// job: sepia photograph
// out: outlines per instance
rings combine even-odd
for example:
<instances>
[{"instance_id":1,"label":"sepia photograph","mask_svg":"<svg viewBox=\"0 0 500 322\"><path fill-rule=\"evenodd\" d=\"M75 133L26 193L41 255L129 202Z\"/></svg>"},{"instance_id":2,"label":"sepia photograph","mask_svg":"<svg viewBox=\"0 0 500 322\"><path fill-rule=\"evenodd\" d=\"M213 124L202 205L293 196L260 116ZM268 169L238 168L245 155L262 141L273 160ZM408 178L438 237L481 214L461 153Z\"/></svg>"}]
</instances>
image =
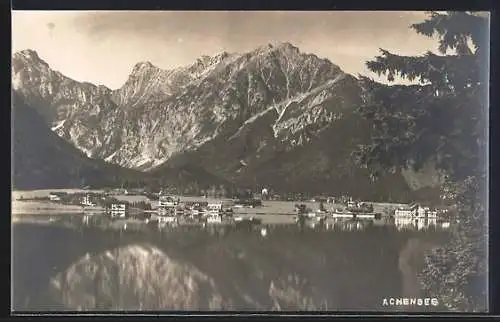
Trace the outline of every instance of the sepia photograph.
<instances>
[{"instance_id":1,"label":"sepia photograph","mask_svg":"<svg viewBox=\"0 0 500 322\"><path fill-rule=\"evenodd\" d=\"M12 16L11 97L12 150L11 155L11 227L12 231L11 306L12 313L151 312L266 313L295 312L373 312L400 313L488 312L488 165L490 16L488 12L454 11L13 11Z\"/></svg>"}]
</instances>

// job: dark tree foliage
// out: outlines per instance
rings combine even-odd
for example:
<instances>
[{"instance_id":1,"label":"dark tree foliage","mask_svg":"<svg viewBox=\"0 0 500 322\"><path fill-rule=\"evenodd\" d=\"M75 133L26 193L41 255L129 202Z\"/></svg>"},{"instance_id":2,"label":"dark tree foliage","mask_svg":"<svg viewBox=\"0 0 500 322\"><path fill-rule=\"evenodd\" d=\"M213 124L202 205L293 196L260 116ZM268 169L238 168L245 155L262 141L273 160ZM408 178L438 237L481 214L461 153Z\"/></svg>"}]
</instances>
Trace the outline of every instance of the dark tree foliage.
<instances>
[{"instance_id":1,"label":"dark tree foliage","mask_svg":"<svg viewBox=\"0 0 500 322\"><path fill-rule=\"evenodd\" d=\"M481 311L487 309L486 278L486 219L485 215L487 130L488 96L488 17L482 14L470 12L430 12L426 21L410 26L418 33L426 36L439 38L439 55L431 52L416 57L396 55L385 50L375 60L367 62L368 69L380 75L385 75L390 82L398 77L412 81L419 81L420 85L405 86L401 85L390 86L378 83L366 77L360 77L364 88L364 103L357 111L374 125L371 144L361 146L354 154L356 161L371 170L375 179L388 168L398 172L401 168L419 169L430 160L444 176L443 194L457 206L456 219L458 223L454 229L452 241L441 249L437 249L427 256L427 265L421 275L424 291L429 295L439 298L450 311Z\"/></svg>"}]
</instances>

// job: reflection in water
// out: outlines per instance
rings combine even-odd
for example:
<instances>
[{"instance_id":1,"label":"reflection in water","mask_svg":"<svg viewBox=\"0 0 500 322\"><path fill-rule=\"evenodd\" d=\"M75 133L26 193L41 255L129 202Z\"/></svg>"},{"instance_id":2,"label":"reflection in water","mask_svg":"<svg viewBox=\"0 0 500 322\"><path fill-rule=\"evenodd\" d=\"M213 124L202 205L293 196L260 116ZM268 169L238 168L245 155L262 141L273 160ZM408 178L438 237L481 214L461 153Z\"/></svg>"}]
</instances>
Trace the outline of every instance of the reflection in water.
<instances>
[{"instance_id":1,"label":"reflection in water","mask_svg":"<svg viewBox=\"0 0 500 322\"><path fill-rule=\"evenodd\" d=\"M301 228L295 224L281 225L228 225L220 224L204 225L181 225L160 227L156 221L110 219L101 215L49 216L44 218L37 215L37 220L45 219L48 225L17 223L13 225L14 249L14 305L15 309L48 310L68 309L77 310L159 310L163 309L270 310L383 310L381 299L388 296L403 296L407 291L413 294L419 290L404 289L404 285L419 285L414 282L417 269L401 271L408 259L422 256L423 245L443 243L448 234L435 231L398 231L389 224L371 221L311 220ZM400 254L412 238L412 252L401 259ZM29 221L30 217L24 216L21 221ZM33 270L32 263L36 263L37 269Z\"/></svg>"},{"instance_id":2,"label":"reflection in water","mask_svg":"<svg viewBox=\"0 0 500 322\"><path fill-rule=\"evenodd\" d=\"M223 235L231 231L252 231L263 237L276 231L300 231L307 230L318 231L360 231L375 227L384 227L388 229L424 231L429 229L434 230L446 230L450 227L450 223L440 221L436 218L388 217L377 219L358 219L327 217L308 218L304 222L292 223L254 223L250 221L236 222L227 221L218 223L203 223L192 221L180 221L177 217L161 217L152 220L150 216L142 216L125 219L95 214L77 215L55 215L51 216L39 215L22 215L14 216L14 222L35 222L81 229L88 228L93 228L136 231L158 231L162 232L177 231L197 231L202 230L212 235L219 234ZM176 220L158 220L166 218L173 218Z\"/></svg>"},{"instance_id":3,"label":"reflection in water","mask_svg":"<svg viewBox=\"0 0 500 322\"><path fill-rule=\"evenodd\" d=\"M411 229L424 230L432 227L446 229L450 226L449 222L440 222L437 217L395 217L395 226L399 229Z\"/></svg>"}]
</instances>

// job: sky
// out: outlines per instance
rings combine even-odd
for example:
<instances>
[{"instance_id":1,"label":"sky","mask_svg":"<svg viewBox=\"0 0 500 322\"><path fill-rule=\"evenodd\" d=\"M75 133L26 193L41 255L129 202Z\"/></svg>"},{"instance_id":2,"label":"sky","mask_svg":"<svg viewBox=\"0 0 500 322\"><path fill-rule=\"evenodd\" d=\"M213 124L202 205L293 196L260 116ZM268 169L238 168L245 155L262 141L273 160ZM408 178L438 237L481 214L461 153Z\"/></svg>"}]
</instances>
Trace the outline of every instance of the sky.
<instances>
[{"instance_id":1,"label":"sky","mask_svg":"<svg viewBox=\"0 0 500 322\"><path fill-rule=\"evenodd\" d=\"M167 69L190 64L202 55L215 55L223 51L232 52L246 52L268 43L289 42L299 48L302 52L315 54L321 58L327 58L346 72L355 75L360 74L384 81L366 69L365 62L375 57L381 48L403 55L420 55L429 50L437 51L437 40L419 35L410 28L411 24L423 21L426 16L424 12L394 11L389 12L359 11L284 12L280 11L256 12L246 11L193 11L189 12L177 11L12 11L12 44L13 52L25 49L32 49L55 70L78 81L86 81L116 89L124 84L134 65L139 62L149 61L158 67Z\"/></svg>"}]
</instances>

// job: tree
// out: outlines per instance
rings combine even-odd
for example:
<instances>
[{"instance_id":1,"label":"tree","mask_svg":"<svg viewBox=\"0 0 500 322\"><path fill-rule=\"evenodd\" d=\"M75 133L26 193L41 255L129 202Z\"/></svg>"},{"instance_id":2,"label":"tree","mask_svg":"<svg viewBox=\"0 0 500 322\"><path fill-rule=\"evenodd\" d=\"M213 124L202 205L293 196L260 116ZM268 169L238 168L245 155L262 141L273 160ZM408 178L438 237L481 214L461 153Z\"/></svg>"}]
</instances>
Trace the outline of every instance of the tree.
<instances>
[{"instance_id":1,"label":"tree","mask_svg":"<svg viewBox=\"0 0 500 322\"><path fill-rule=\"evenodd\" d=\"M209 196L213 198L216 198L217 196L217 186L215 185L211 185L209 191Z\"/></svg>"},{"instance_id":2,"label":"tree","mask_svg":"<svg viewBox=\"0 0 500 322\"><path fill-rule=\"evenodd\" d=\"M381 48L381 55L366 63L367 67L380 75L384 74L391 83L396 76L413 81L418 80L420 85L384 85L365 77L360 77L365 92L364 103L357 111L373 125L372 141L360 147L353 155L357 163L370 169L374 180L387 169L399 172L403 167L418 170L428 162L433 162L444 178L443 189L454 201L457 206L457 224L453 231L452 241L447 245L428 254L425 268L421 275L424 291L429 295L438 297L450 311L483 311L487 308L486 251L486 221L484 203L487 191L486 184L487 97L488 71L488 16L471 12L429 12L426 21L411 26L417 33L430 37L436 35L439 39L439 54L430 52L418 57L396 55Z\"/></svg>"}]
</instances>

